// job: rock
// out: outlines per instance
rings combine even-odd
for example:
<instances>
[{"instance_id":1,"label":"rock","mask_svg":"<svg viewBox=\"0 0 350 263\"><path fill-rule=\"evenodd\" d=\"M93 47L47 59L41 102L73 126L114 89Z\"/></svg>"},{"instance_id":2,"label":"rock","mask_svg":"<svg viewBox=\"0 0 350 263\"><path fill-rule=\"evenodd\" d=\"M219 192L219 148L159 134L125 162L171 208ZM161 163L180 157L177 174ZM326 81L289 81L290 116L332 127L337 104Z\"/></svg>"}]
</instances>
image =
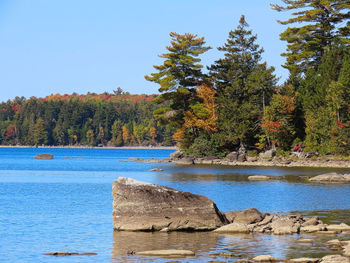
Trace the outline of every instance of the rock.
<instances>
[{"instance_id":1,"label":"rock","mask_svg":"<svg viewBox=\"0 0 350 263\"><path fill-rule=\"evenodd\" d=\"M344 255L348 257L350 257L350 243L348 243L345 247L344 245L343 251Z\"/></svg>"},{"instance_id":2,"label":"rock","mask_svg":"<svg viewBox=\"0 0 350 263\"><path fill-rule=\"evenodd\" d=\"M334 240L327 241L326 243L331 246L335 246L340 247L345 246L349 244L350 244L350 241L341 241L337 239L332 239Z\"/></svg>"},{"instance_id":3,"label":"rock","mask_svg":"<svg viewBox=\"0 0 350 263\"><path fill-rule=\"evenodd\" d=\"M51 154L39 154L35 156L34 155L34 159L54 159L54 156Z\"/></svg>"},{"instance_id":4,"label":"rock","mask_svg":"<svg viewBox=\"0 0 350 263\"><path fill-rule=\"evenodd\" d=\"M275 149L271 149L271 150L266 151L259 154L259 157L263 159L268 159L272 158L276 155L276 151Z\"/></svg>"},{"instance_id":5,"label":"rock","mask_svg":"<svg viewBox=\"0 0 350 263\"><path fill-rule=\"evenodd\" d=\"M239 154L237 160L239 162L245 162L247 160L246 155L246 153L242 153L244 154Z\"/></svg>"},{"instance_id":6,"label":"rock","mask_svg":"<svg viewBox=\"0 0 350 263\"><path fill-rule=\"evenodd\" d=\"M254 258L253 257L253 261L258 262L274 262L279 261L279 260L270 255L260 255L258 256Z\"/></svg>"},{"instance_id":7,"label":"rock","mask_svg":"<svg viewBox=\"0 0 350 263\"><path fill-rule=\"evenodd\" d=\"M335 235L338 233L335 231L329 231L326 230L322 231L318 231L314 233L318 234L322 234L331 235Z\"/></svg>"},{"instance_id":8,"label":"rock","mask_svg":"<svg viewBox=\"0 0 350 263\"><path fill-rule=\"evenodd\" d=\"M158 231L167 228L171 231L194 231L213 230L229 222L218 209L215 204L209 198L202 196L176 190L166 187L149 183L140 182L129 178L119 177L113 184L113 225L115 230L134 231Z\"/></svg>"},{"instance_id":9,"label":"rock","mask_svg":"<svg viewBox=\"0 0 350 263\"><path fill-rule=\"evenodd\" d=\"M250 162L257 162L258 160L258 158L257 157L253 157L247 156L247 161Z\"/></svg>"},{"instance_id":10,"label":"rock","mask_svg":"<svg viewBox=\"0 0 350 263\"><path fill-rule=\"evenodd\" d=\"M213 253L209 255L212 257L228 257L232 258L237 256L236 255L232 253L229 253L222 252L218 253ZM235 262L237 262L236 260Z\"/></svg>"},{"instance_id":11,"label":"rock","mask_svg":"<svg viewBox=\"0 0 350 263\"><path fill-rule=\"evenodd\" d=\"M171 153L169 158L172 159L178 159L183 157L184 155L184 153L180 150L178 150L173 153Z\"/></svg>"},{"instance_id":12,"label":"rock","mask_svg":"<svg viewBox=\"0 0 350 263\"><path fill-rule=\"evenodd\" d=\"M346 225L348 224L342 223L340 224L334 224L328 225L326 226L327 230L332 231L336 231L337 233L341 233L343 231L348 231L350 230L350 226Z\"/></svg>"},{"instance_id":13,"label":"rock","mask_svg":"<svg viewBox=\"0 0 350 263\"><path fill-rule=\"evenodd\" d=\"M343 256L339 255L329 255L324 257L318 262L323 263L348 263L350 262L349 259Z\"/></svg>"},{"instance_id":14,"label":"rock","mask_svg":"<svg viewBox=\"0 0 350 263\"><path fill-rule=\"evenodd\" d=\"M163 171L163 169L159 168L154 168L152 169L148 170L150 171Z\"/></svg>"},{"instance_id":15,"label":"rock","mask_svg":"<svg viewBox=\"0 0 350 263\"><path fill-rule=\"evenodd\" d=\"M316 232L323 231L326 229L325 225L321 224L317 225L313 225L303 226L300 228L300 232L308 233L312 233Z\"/></svg>"},{"instance_id":16,"label":"rock","mask_svg":"<svg viewBox=\"0 0 350 263\"><path fill-rule=\"evenodd\" d=\"M275 215L271 224L271 231L275 234L281 235L299 233L300 227L300 223L296 222L298 221L296 217L291 216L287 215Z\"/></svg>"},{"instance_id":17,"label":"rock","mask_svg":"<svg viewBox=\"0 0 350 263\"><path fill-rule=\"evenodd\" d=\"M249 233L250 231L247 224L237 223L230 223L232 224L225 225L215 230L214 231L214 232L219 233Z\"/></svg>"},{"instance_id":18,"label":"rock","mask_svg":"<svg viewBox=\"0 0 350 263\"><path fill-rule=\"evenodd\" d=\"M311 226L317 225L319 223L319 219L316 215L315 217L313 217L309 219L302 224L302 227Z\"/></svg>"},{"instance_id":19,"label":"rock","mask_svg":"<svg viewBox=\"0 0 350 263\"><path fill-rule=\"evenodd\" d=\"M261 226L262 226L267 224L271 222L274 217L274 216L269 214L265 214L264 217L264 219L256 225Z\"/></svg>"},{"instance_id":20,"label":"rock","mask_svg":"<svg viewBox=\"0 0 350 263\"><path fill-rule=\"evenodd\" d=\"M252 175L254 176L250 176L249 175L248 180L253 181L265 181L270 180L270 177L262 175Z\"/></svg>"},{"instance_id":21,"label":"rock","mask_svg":"<svg viewBox=\"0 0 350 263\"><path fill-rule=\"evenodd\" d=\"M227 219L229 223L233 223L234 219L236 218L237 214L241 213L241 211L232 211L228 212L224 213L224 214Z\"/></svg>"},{"instance_id":22,"label":"rock","mask_svg":"<svg viewBox=\"0 0 350 263\"><path fill-rule=\"evenodd\" d=\"M187 165L193 165L194 163L194 158L192 157L186 156L182 158L174 161L176 164Z\"/></svg>"},{"instance_id":23,"label":"rock","mask_svg":"<svg viewBox=\"0 0 350 263\"><path fill-rule=\"evenodd\" d=\"M309 181L314 182L350 182L350 174L340 174L333 172L334 173L329 173L323 174L310 178Z\"/></svg>"},{"instance_id":24,"label":"rock","mask_svg":"<svg viewBox=\"0 0 350 263\"><path fill-rule=\"evenodd\" d=\"M300 239L295 242L297 243L313 243L313 240L309 239Z\"/></svg>"},{"instance_id":25,"label":"rock","mask_svg":"<svg viewBox=\"0 0 350 263\"><path fill-rule=\"evenodd\" d=\"M235 223L246 224L250 224L259 222L263 220L263 216L261 212L260 212L255 208L250 208L243 211L238 212L233 222Z\"/></svg>"},{"instance_id":26,"label":"rock","mask_svg":"<svg viewBox=\"0 0 350 263\"><path fill-rule=\"evenodd\" d=\"M97 255L97 253L87 252L82 253L70 252L51 252L49 253L44 253L44 255L59 256L64 256L79 255Z\"/></svg>"},{"instance_id":27,"label":"rock","mask_svg":"<svg viewBox=\"0 0 350 263\"><path fill-rule=\"evenodd\" d=\"M151 163L158 163L162 161L159 159L151 158L148 160L144 162Z\"/></svg>"},{"instance_id":28,"label":"rock","mask_svg":"<svg viewBox=\"0 0 350 263\"><path fill-rule=\"evenodd\" d=\"M237 161L238 157L238 153L234 151L234 152L229 153L226 157L226 159L227 159L232 162L233 162Z\"/></svg>"},{"instance_id":29,"label":"rock","mask_svg":"<svg viewBox=\"0 0 350 263\"><path fill-rule=\"evenodd\" d=\"M295 259L290 259L289 262L298 263L315 263L319 261L321 259L317 258L299 258Z\"/></svg>"},{"instance_id":30,"label":"rock","mask_svg":"<svg viewBox=\"0 0 350 263\"><path fill-rule=\"evenodd\" d=\"M175 257L182 256L180 257L194 256L195 254L195 253L189 250L177 250L172 249L168 250L155 250L138 252L135 254L146 256L155 256L168 257L177 256Z\"/></svg>"}]
</instances>

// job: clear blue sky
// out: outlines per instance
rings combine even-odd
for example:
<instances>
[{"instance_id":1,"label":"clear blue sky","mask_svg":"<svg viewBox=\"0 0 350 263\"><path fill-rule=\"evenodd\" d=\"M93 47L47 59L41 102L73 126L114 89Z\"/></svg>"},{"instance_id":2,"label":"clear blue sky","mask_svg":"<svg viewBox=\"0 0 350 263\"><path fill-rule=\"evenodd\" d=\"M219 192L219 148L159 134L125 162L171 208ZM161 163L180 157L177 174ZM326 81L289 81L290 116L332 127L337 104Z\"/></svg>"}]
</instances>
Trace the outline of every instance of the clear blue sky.
<instances>
[{"instance_id":1,"label":"clear blue sky","mask_svg":"<svg viewBox=\"0 0 350 263\"><path fill-rule=\"evenodd\" d=\"M204 36L208 45L214 47L201 58L204 65L208 65L223 55L215 49L224 44L230 30L235 29L242 13L246 15L246 19L254 33L258 34L258 43L265 49L264 58L270 66L275 66L277 75L283 80L287 78L288 72L280 66L285 62L279 55L285 50L285 43L279 40L279 34L285 29L275 21L284 18L286 14L282 14L270 9L269 2L280 3L280 0L267 1L263 0L148 0L130 1L113 0L0 0L0 102L18 96L24 96L28 98L32 96L43 97L54 93L69 94L75 92L82 94L89 92L111 92L119 86L125 91L132 93L158 93L158 86L145 80L144 75L154 72L152 65L163 63L157 55L166 52L165 47L170 41L169 32L192 33Z\"/></svg>"}]
</instances>

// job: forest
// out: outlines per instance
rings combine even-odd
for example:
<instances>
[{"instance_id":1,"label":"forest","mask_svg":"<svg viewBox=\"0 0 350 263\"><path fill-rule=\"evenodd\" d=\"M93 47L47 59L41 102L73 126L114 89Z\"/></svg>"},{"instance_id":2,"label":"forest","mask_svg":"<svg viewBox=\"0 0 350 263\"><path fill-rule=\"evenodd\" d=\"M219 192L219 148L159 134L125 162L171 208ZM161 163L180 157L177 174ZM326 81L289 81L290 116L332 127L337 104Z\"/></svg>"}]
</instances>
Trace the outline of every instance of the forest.
<instances>
[{"instance_id":1,"label":"forest","mask_svg":"<svg viewBox=\"0 0 350 263\"><path fill-rule=\"evenodd\" d=\"M211 65L202 65L200 56L209 50L204 38L190 33L182 34L170 32L171 41L166 53L160 55L164 60L163 64L154 66L155 71L144 78L159 85L159 95L132 95L119 89L113 93L78 95L52 95L45 98L17 98L0 104L0 145L89 145L93 146L154 145L177 145L188 154L199 156L211 155L221 157L242 147L255 152L276 149L280 155L288 154L295 146L302 147L304 151L346 156L350 153L350 3L344 0L283 0L283 5L271 4L271 8L277 12L288 12L290 18L279 23L288 26L280 35L280 39L288 44L286 50L282 55L287 60L283 66L289 71L289 78L282 84L278 84L279 79L274 72L274 67L268 65L262 58L264 50L257 42L258 37L249 26L243 14L237 27L229 32L225 44L217 48L223 55Z\"/></svg>"},{"instance_id":2,"label":"forest","mask_svg":"<svg viewBox=\"0 0 350 263\"><path fill-rule=\"evenodd\" d=\"M281 55L287 59L283 66L289 70L289 77L282 85L278 85L278 78L274 73L274 69L262 60L263 48L258 45L257 36L250 28L244 16L240 18L237 28L229 32L226 43L218 49L223 56L204 69L199 56L212 48L207 46L204 38L193 34L170 33L171 41L167 48L168 53L159 55L165 60L163 64L154 66L156 72L144 77L148 80L158 84L161 93L154 101L158 103L169 103L168 107L155 110L155 117L161 123L171 125L176 129L173 138L185 152L197 156L211 155L221 157L232 151L242 147L257 152L275 148L280 155L286 155L296 146L307 152L316 152L323 155L327 154L348 156L350 151L350 1L330 0L321 1L315 0L283 0L284 5L271 4L271 8L279 12L287 12L290 16L288 20L278 22L289 27L280 34L280 39L287 42L287 50Z\"/></svg>"},{"instance_id":3,"label":"forest","mask_svg":"<svg viewBox=\"0 0 350 263\"><path fill-rule=\"evenodd\" d=\"M15 99L0 104L0 144L5 145L33 145L37 146L46 145L60 146L64 145L105 146L147 146L158 145L171 146L175 143L172 138L174 131L169 125L159 126L153 116L153 111L163 106L152 103L156 95L132 95L119 88L112 93L79 95L78 94L52 95L42 98L32 97L28 99L16 97Z\"/></svg>"}]
</instances>

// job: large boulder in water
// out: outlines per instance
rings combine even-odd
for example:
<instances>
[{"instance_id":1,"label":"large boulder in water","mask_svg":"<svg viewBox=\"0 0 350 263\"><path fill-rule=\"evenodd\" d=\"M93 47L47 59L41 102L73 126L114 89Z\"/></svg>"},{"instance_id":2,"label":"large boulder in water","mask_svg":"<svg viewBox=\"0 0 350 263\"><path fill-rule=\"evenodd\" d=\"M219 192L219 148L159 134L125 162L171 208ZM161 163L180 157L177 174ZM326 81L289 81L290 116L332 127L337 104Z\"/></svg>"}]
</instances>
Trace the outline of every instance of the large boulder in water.
<instances>
[{"instance_id":1,"label":"large boulder in water","mask_svg":"<svg viewBox=\"0 0 350 263\"><path fill-rule=\"evenodd\" d=\"M162 230L171 231L202 231L215 229L227 223L227 219L220 212L214 203L208 198L203 196L175 190L171 188L149 183L140 182L133 179L120 177L113 184L113 225L115 230L128 231L158 231Z\"/></svg>"}]
</instances>

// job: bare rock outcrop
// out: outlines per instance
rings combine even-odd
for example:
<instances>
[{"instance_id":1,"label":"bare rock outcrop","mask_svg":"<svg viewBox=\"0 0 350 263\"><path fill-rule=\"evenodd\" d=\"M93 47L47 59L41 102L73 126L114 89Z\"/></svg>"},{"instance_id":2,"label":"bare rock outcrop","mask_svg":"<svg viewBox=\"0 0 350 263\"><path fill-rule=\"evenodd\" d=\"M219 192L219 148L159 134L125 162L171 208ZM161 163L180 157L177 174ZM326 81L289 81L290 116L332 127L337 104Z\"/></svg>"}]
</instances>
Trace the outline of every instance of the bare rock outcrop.
<instances>
[{"instance_id":1,"label":"bare rock outcrop","mask_svg":"<svg viewBox=\"0 0 350 263\"><path fill-rule=\"evenodd\" d=\"M180 191L171 188L149 183L140 182L133 179L120 177L113 184L113 225L115 230L128 231L158 231L162 230L173 231L206 231L213 230L229 222L218 209L215 204L207 197Z\"/></svg>"}]
</instances>

